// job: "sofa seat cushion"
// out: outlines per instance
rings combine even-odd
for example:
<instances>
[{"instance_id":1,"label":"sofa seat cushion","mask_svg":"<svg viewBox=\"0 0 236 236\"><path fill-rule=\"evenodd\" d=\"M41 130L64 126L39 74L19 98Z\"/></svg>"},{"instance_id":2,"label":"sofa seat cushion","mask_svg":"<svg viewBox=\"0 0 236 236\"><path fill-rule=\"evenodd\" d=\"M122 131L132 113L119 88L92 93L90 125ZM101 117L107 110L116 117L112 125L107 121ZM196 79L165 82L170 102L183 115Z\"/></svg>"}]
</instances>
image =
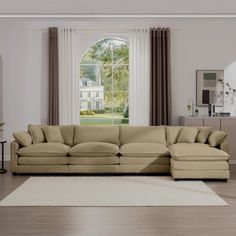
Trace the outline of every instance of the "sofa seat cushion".
<instances>
[{"instance_id":1,"label":"sofa seat cushion","mask_svg":"<svg viewBox=\"0 0 236 236\"><path fill-rule=\"evenodd\" d=\"M81 143L69 149L69 154L72 156L94 157L98 157L111 156L117 155L119 151L119 146L111 143L99 142L84 142L86 143Z\"/></svg>"},{"instance_id":2,"label":"sofa seat cushion","mask_svg":"<svg viewBox=\"0 0 236 236\"><path fill-rule=\"evenodd\" d=\"M18 154L21 156L36 157L58 157L65 156L68 154L69 146L65 145L66 144L54 143L36 143L38 144L34 144L27 147L22 148L18 150Z\"/></svg>"},{"instance_id":3,"label":"sofa seat cushion","mask_svg":"<svg viewBox=\"0 0 236 236\"><path fill-rule=\"evenodd\" d=\"M74 165L108 165L119 164L119 157L117 156L112 156L106 157L108 156L102 157L78 157L72 156L70 157L69 158L69 164Z\"/></svg>"},{"instance_id":4,"label":"sofa seat cushion","mask_svg":"<svg viewBox=\"0 0 236 236\"><path fill-rule=\"evenodd\" d=\"M171 174L174 179L212 179L218 179L216 180L223 179L229 179L230 175L230 174L229 170L176 170L171 167L170 172L171 170Z\"/></svg>"},{"instance_id":5,"label":"sofa seat cushion","mask_svg":"<svg viewBox=\"0 0 236 236\"><path fill-rule=\"evenodd\" d=\"M131 156L138 157L154 157L165 156L169 156L169 152L167 147L165 145L157 143L127 143L129 144L125 144L120 147L120 152L122 156L128 156L133 157Z\"/></svg>"},{"instance_id":6,"label":"sofa seat cushion","mask_svg":"<svg viewBox=\"0 0 236 236\"><path fill-rule=\"evenodd\" d=\"M207 144L202 144L198 143L190 144L182 143L184 144L174 144L169 146L169 150L171 155L175 160L182 161L223 161L228 160L229 156L226 152L223 151L216 148L209 147Z\"/></svg>"},{"instance_id":7,"label":"sofa seat cushion","mask_svg":"<svg viewBox=\"0 0 236 236\"><path fill-rule=\"evenodd\" d=\"M156 175L158 173L165 174L169 174L170 170L170 165L163 165L157 164L159 165L120 165L119 168L119 172L122 173L126 173L131 174L135 173L140 174L138 173L145 174L151 173Z\"/></svg>"},{"instance_id":8,"label":"sofa seat cushion","mask_svg":"<svg viewBox=\"0 0 236 236\"><path fill-rule=\"evenodd\" d=\"M121 156L120 159L120 165L169 165L170 163L170 158L168 157L131 157Z\"/></svg>"},{"instance_id":9,"label":"sofa seat cushion","mask_svg":"<svg viewBox=\"0 0 236 236\"><path fill-rule=\"evenodd\" d=\"M69 160L68 157L64 156L62 157L19 157L18 160L18 164L21 165L64 165L69 164Z\"/></svg>"},{"instance_id":10,"label":"sofa seat cushion","mask_svg":"<svg viewBox=\"0 0 236 236\"><path fill-rule=\"evenodd\" d=\"M177 161L172 158L171 161L171 167L176 170L227 170L229 169L229 165L227 161Z\"/></svg>"}]
</instances>

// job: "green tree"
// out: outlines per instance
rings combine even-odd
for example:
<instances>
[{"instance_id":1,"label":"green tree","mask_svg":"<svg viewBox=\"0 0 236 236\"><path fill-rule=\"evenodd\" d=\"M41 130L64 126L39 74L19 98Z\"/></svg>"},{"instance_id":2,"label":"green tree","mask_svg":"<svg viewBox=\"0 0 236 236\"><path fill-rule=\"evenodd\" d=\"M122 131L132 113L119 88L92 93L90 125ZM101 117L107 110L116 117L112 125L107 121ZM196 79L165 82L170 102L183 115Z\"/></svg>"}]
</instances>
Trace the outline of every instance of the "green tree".
<instances>
[{"instance_id":1,"label":"green tree","mask_svg":"<svg viewBox=\"0 0 236 236\"><path fill-rule=\"evenodd\" d=\"M85 54L81 62L80 71L80 78L89 78L92 80L96 81L98 75L101 77L102 84L104 87L104 94L105 106L111 106L112 104L118 107L127 107L128 101L128 78L129 74L128 63L129 58L128 53L128 43L122 40L113 38L108 38L98 42L91 46ZM111 92L114 91L114 93Z\"/></svg>"},{"instance_id":2,"label":"green tree","mask_svg":"<svg viewBox=\"0 0 236 236\"><path fill-rule=\"evenodd\" d=\"M4 125L5 124L0 122L0 131L4 130L2 128Z\"/></svg>"}]
</instances>

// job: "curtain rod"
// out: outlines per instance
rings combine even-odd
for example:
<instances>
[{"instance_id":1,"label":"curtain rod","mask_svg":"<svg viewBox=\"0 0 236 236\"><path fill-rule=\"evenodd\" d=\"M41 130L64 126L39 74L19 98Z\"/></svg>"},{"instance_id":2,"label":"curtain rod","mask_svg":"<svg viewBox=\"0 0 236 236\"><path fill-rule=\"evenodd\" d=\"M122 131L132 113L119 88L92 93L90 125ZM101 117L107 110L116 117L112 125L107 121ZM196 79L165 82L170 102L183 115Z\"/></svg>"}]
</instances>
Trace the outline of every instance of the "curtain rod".
<instances>
[{"instance_id":1,"label":"curtain rod","mask_svg":"<svg viewBox=\"0 0 236 236\"><path fill-rule=\"evenodd\" d=\"M77 32L86 32L91 33L95 32L108 33L128 33L133 29L116 29L118 30L110 29L77 29L75 28L74 30ZM180 29L170 29L171 32L176 32L181 31ZM47 28L42 28L44 29L38 29L35 31L47 31ZM140 29L147 29L147 30L149 29L144 27ZM165 27L159 27L162 28L167 28ZM71 27L67 27L65 28L69 28ZM71 29L73 29L73 28L72 26ZM149 28L153 28L151 27L150 27Z\"/></svg>"},{"instance_id":2,"label":"curtain rod","mask_svg":"<svg viewBox=\"0 0 236 236\"><path fill-rule=\"evenodd\" d=\"M111 29L100 29L102 30L98 29L75 29L76 31L81 32L95 32L99 31L108 32L121 33L119 32L123 33L127 33L131 31L132 30L134 29L127 29L122 30L122 29L117 30ZM139 29L144 29L148 30L149 28L153 28L151 27L144 27ZM170 29L170 31L181 31L178 29ZM135 29L137 28L133 28Z\"/></svg>"}]
</instances>

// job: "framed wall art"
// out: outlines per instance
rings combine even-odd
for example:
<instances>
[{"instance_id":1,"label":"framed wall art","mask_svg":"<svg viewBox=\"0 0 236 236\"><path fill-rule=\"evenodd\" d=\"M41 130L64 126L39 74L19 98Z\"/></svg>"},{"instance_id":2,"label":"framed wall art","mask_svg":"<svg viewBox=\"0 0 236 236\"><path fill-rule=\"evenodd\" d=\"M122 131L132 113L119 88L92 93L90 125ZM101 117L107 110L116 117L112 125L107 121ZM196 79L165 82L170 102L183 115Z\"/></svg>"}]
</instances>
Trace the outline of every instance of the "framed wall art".
<instances>
[{"instance_id":1,"label":"framed wall art","mask_svg":"<svg viewBox=\"0 0 236 236\"><path fill-rule=\"evenodd\" d=\"M213 104L217 106L222 107L224 104L224 70L197 70L196 73L196 105L199 106L206 106L209 104Z\"/></svg>"}]
</instances>

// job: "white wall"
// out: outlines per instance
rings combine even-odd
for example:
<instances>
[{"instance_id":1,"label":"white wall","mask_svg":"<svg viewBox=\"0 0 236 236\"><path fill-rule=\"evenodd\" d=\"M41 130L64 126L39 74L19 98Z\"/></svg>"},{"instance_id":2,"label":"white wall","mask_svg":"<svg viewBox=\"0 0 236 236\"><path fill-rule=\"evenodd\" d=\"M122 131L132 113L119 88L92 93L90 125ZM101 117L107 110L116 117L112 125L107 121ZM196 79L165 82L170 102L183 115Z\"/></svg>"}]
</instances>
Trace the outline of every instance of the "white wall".
<instances>
[{"instance_id":1,"label":"white wall","mask_svg":"<svg viewBox=\"0 0 236 236\"><path fill-rule=\"evenodd\" d=\"M236 32L232 31L234 25L236 21L219 21L215 20L207 21L196 20L194 21L186 21L186 23L177 26L181 31L172 34L172 81L173 100L173 123L176 123L179 115L186 113L186 107L188 99L192 99L196 102L195 95L196 97L196 83L195 74L197 69L224 69L236 59L236 44L234 43L236 38ZM200 116L206 114L206 109L202 108L199 108L200 112Z\"/></svg>"},{"instance_id":2,"label":"white wall","mask_svg":"<svg viewBox=\"0 0 236 236\"><path fill-rule=\"evenodd\" d=\"M0 124L3 120L3 74L2 61L2 57L0 53ZM3 134L0 130L0 141L3 137Z\"/></svg>"},{"instance_id":3,"label":"white wall","mask_svg":"<svg viewBox=\"0 0 236 236\"><path fill-rule=\"evenodd\" d=\"M12 138L12 133L16 131L21 131L26 130L28 123L42 123L46 122L47 116L47 54L45 35L41 32L34 29L26 22L24 24L15 22L10 22L6 23L0 22L0 38L1 42L0 47L0 53L2 58L3 84L3 120L5 123L3 135L9 142Z\"/></svg>"},{"instance_id":4,"label":"white wall","mask_svg":"<svg viewBox=\"0 0 236 236\"><path fill-rule=\"evenodd\" d=\"M72 21L24 20L15 21L13 20L0 20L0 54L2 58L3 100L3 118L6 123L3 135L9 142L12 138L12 132L26 130L28 124L46 123L47 119L47 92L48 88L47 83L48 74L47 65L47 27L51 26L66 27L72 27L78 29L95 29L97 33L107 29L111 29L119 31L135 27L160 26L170 27L172 31L171 37L172 81L173 124L178 124L178 116L188 114L186 107L188 100L192 98L195 100L195 73L196 69L224 69L236 59L236 33L235 29L236 20L196 20L181 19L145 20L126 20L102 20ZM94 33L81 31L80 42L81 49L79 53L81 57L88 46L109 33L102 33L98 35ZM200 112L202 115L205 111L203 109Z\"/></svg>"},{"instance_id":5,"label":"white wall","mask_svg":"<svg viewBox=\"0 0 236 236\"><path fill-rule=\"evenodd\" d=\"M236 60L227 67L225 69L224 73L224 77L225 83L229 83L232 89L236 89ZM231 92L229 96L225 95L224 103L224 107L222 110L222 111L226 111L232 113L230 114L236 116L236 95L232 95L232 93ZM229 91L228 89L225 90Z\"/></svg>"}]
</instances>

